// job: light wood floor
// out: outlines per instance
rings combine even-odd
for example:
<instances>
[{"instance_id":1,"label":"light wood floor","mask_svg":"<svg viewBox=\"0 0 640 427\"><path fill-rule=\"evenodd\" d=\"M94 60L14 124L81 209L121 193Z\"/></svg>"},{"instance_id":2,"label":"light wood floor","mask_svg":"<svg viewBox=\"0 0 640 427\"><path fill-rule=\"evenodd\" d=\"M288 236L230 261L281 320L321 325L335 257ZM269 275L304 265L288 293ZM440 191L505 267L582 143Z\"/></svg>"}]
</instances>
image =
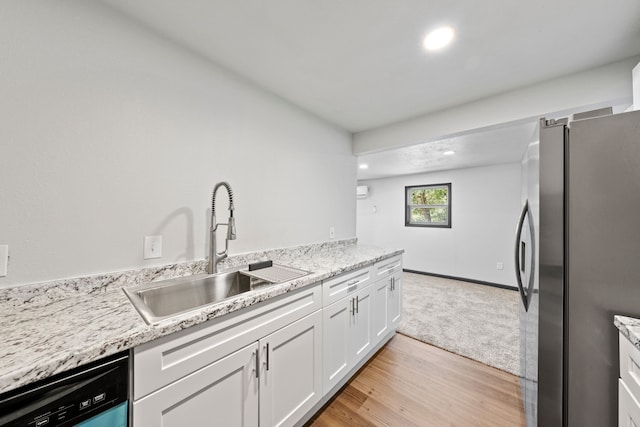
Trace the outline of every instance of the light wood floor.
<instances>
[{"instance_id":1,"label":"light wood floor","mask_svg":"<svg viewBox=\"0 0 640 427\"><path fill-rule=\"evenodd\" d=\"M526 425L522 405L519 379L515 376L396 333L394 338L366 365L354 377L323 410L307 423L307 427L340 426L419 426L423 427L458 426L517 427Z\"/></svg>"}]
</instances>

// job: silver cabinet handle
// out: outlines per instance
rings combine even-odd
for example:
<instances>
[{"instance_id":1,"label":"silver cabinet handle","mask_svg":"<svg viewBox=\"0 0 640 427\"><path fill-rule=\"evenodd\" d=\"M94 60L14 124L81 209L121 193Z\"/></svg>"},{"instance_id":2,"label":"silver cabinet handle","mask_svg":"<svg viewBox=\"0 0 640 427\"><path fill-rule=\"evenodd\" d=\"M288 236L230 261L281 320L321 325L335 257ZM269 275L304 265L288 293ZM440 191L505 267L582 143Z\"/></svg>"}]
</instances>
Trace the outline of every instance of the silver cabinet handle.
<instances>
[{"instance_id":1,"label":"silver cabinet handle","mask_svg":"<svg viewBox=\"0 0 640 427\"><path fill-rule=\"evenodd\" d=\"M355 315L355 309L354 300L355 299L351 298L350 303L350 314Z\"/></svg>"},{"instance_id":2,"label":"silver cabinet handle","mask_svg":"<svg viewBox=\"0 0 640 427\"><path fill-rule=\"evenodd\" d=\"M267 341L266 346L266 370L269 371L270 364L269 361L269 344Z\"/></svg>"},{"instance_id":3,"label":"silver cabinet handle","mask_svg":"<svg viewBox=\"0 0 640 427\"><path fill-rule=\"evenodd\" d=\"M255 364L256 378L259 378L259 349L256 349L255 354Z\"/></svg>"},{"instance_id":4,"label":"silver cabinet handle","mask_svg":"<svg viewBox=\"0 0 640 427\"><path fill-rule=\"evenodd\" d=\"M347 284L347 288L349 288L348 291L351 291L351 288L357 286L358 282L359 284L359 279L358 281L357 279L352 281L348 283Z\"/></svg>"},{"instance_id":5,"label":"silver cabinet handle","mask_svg":"<svg viewBox=\"0 0 640 427\"><path fill-rule=\"evenodd\" d=\"M359 297L357 297L355 298L356 304L356 312L358 315L359 311Z\"/></svg>"}]
</instances>

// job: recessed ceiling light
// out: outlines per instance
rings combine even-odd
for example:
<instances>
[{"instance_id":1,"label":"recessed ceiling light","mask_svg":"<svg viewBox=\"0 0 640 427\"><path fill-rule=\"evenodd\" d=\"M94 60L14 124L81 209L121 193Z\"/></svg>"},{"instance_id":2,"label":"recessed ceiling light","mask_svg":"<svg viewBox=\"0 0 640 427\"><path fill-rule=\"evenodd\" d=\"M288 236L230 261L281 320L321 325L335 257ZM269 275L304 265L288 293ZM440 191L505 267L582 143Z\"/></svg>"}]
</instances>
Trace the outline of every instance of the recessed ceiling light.
<instances>
[{"instance_id":1,"label":"recessed ceiling light","mask_svg":"<svg viewBox=\"0 0 640 427\"><path fill-rule=\"evenodd\" d=\"M368 167L368 164L360 164L359 167L361 169L368 169L369 165Z\"/></svg>"},{"instance_id":2,"label":"recessed ceiling light","mask_svg":"<svg viewBox=\"0 0 640 427\"><path fill-rule=\"evenodd\" d=\"M443 155L448 156L455 154L455 151L450 150L448 151L443 152Z\"/></svg>"},{"instance_id":3,"label":"recessed ceiling light","mask_svg":"<svg viewBox=\"0 0 640 427\"><path fill-rule=\"evenodd\" d=\"M450 27L446 26L437 29L429 33L425 38L423 42L424 48L428 50L437 50L443 48L449 44L450 44L454 37L455 33L454 29Z\"/></svg>"}]
</instances>

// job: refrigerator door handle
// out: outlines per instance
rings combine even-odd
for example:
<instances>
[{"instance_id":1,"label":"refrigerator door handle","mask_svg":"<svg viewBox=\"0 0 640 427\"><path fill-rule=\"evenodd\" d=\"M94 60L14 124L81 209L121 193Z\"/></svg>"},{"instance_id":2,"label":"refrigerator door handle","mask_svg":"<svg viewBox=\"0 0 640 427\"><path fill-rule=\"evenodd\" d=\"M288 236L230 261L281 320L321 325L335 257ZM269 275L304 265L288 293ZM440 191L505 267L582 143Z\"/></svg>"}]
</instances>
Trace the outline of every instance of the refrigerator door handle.
<instances>
[{"instance_id":1,"label":"refrigerator door handle","mask_svg":"<svg viewBox=\"0 0 640 427\"><path fill-rule=\"evenodd\" d=\"M518 288L524 307L528 312L528 298L522 282L521 272L524 272L525 268L524 257L524 250L526 246L524 244L521 240L522 231L525 219L529 210L528 200L526 200L519 219L516 233L515 252L515 269ZM531 223L530 219L529 223Z\"/></svg>"}]
</instances>

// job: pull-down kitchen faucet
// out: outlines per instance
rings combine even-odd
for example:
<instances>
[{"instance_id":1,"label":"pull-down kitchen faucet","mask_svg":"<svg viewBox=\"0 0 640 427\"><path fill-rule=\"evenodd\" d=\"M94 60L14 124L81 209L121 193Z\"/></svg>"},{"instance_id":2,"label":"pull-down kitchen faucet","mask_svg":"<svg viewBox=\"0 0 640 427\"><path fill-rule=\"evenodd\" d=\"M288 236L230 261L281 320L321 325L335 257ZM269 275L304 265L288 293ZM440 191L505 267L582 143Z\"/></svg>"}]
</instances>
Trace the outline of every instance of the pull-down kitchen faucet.
<instances>
[{"instance_id":1,"label":"pull-down kitchen faucet","mask_svg":"<svg viewBox=\"0 0 640 427\"><path fill-rule=\"evenodd\" d=\"M236 233L235 220L233 216L234 211L233 192L230 186L227 182L219 182L214 187L212 197L212 210L210 234L210 240L209 257L207 271L210 275L217 272L217 264L222 260L228 256L228 240L236 240ZM217 191L222 185L227 191L229 199L229 207L230 215L227 223L216 223L215 197ZM218 253L216 247L216 230L219 225L227 225L227 235L225 239L225 248L223 252Z\"/></svg>"}]
</instances>

